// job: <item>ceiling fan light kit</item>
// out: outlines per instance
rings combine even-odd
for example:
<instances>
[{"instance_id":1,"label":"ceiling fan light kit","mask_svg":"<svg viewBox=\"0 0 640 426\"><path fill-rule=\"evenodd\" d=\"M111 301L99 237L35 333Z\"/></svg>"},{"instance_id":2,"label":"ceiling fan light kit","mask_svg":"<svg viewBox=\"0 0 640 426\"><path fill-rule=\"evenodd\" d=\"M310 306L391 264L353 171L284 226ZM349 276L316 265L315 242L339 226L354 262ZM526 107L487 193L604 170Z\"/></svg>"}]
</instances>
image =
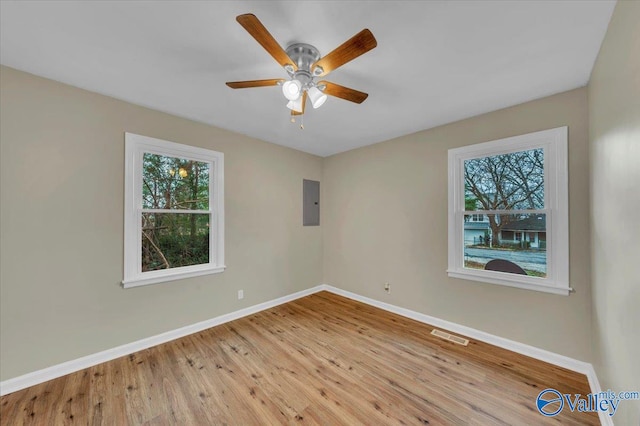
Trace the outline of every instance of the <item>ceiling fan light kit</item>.
<instances>
[{"instance_id":1,"label":"ceiling fan light kit","mask_svg":"<svg viewBox=\"0 0 640 426\"><path fill-rule=\"evenodd\" d=\"M348 62L376 47L377 43L372 33L366 28L322 58L319 52L314 46L303 43L296 43L289 46L284 50L265 28L255 15L251 14L239 15L236 19L283 68L289 75L290 80L277 79L242 81L225 83L230 87L234 89L254 87L261 87L281 85L283 94L288 101L286 105L291 111L292 123L295 115L303 115L307 97L310 100L313 108L318 108L325 103L329 95L347 100L356 103L362 103L369 95L349 88L325 81L315 82L316 78L324 76Z\"/></svg>"},{"instance_id":2,"label":"ceiling fan light kit","mask_svg":"<svg viewBox=\"0 0 640 426\"><path fill-rule=\"evenodd\" d=\"M292 67L284 67L292 79L283 84L283 92L286 98L290 101L295 101L302 97L303 92L307 92L314 108L320 107L326 100L327 96L320 92L314 80L314 74L318 75L322 73L322 67L317 67L312 74L312 67L320 58L319 51L313 46L302 43L296 43L287 48L286 53L289 57L297 66L297 71ZM303 112L300 108L293 108L287 104L288 107L294 111ZM296 102L295 106L299 106Z\"/></svg>"}]
</instances>

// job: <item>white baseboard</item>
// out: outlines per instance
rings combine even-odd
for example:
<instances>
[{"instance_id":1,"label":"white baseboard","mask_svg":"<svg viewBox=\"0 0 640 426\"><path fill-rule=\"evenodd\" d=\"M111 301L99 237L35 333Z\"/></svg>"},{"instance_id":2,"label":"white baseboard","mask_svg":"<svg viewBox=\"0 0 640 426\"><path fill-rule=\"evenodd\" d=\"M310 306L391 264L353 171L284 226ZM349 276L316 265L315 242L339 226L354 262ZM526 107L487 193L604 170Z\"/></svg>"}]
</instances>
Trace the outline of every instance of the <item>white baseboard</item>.
<instances>
[{"instance_id":1,"label":"white baseboard","mask_svg":"<svg viewBox=\"0 0 640 426\"><path fill-rule=\"evenodd\" d=\"M592 394L600 393L602 390L599 382L594 368L592 364L588 364L588 372L584 374L586 374ZM602 426L614 426L613 419L607 413L602 411L598 411L599 420Z\"/></svg>"},{"instance_id":2,"label":"white baseboard","mask_svg":"<svg viewBox=\"0 0 640 426\"><path fill-rule=\"evenodd\" d=\"M491 334L465 326L366 297L325 284L314 287L197 323L73 360L0 382L0 396L32 386L105 362L213 327L231 321L316 293L320 291L327 291L354 300L424 323L450 331L565 368L586 375L592 393L599 393L601 389L592 364ZM601 424L606 426L613 425L612 419L605 412L599 412Z\"/></svg>"},{"instance_id":3,"label":"white baseboard","mask_svg":"<svg viewBox=\"0 0 640 426\"><path fill-rule=\"evenodd\" d=\"M210 319L126 344L39 370L20 376L0 382L0 396L4 395L60 377L102 363L195 333L243 317L283 304L325 289L326 286L321 285L275 299Z\"/></svg>"}]
</instances>

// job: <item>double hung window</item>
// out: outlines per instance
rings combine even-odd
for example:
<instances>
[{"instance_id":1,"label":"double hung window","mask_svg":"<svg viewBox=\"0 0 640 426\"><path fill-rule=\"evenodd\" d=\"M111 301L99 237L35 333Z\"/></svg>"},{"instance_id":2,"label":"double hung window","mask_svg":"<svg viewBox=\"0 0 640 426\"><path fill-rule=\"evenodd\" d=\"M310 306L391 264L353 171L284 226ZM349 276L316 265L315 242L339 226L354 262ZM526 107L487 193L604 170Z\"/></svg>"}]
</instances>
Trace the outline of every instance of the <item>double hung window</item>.
<instances>
[{"instance_id":1,"label":"double hung window","mask_svg":"<svg viewBox=\"0 0 640 426\"><path fill-rule=\"evenodd\" d=\"M125 231L124 288L224 271L224 166L222 153L133 134L125 133L126 152L125 195Z\"/></svg>"},{"instance_id":2,"label":"double hung window","mask_svg":"<svg viewBox=\"0 0 640 426\"><path fill-rule=\"evenodd\" d=\"M568 278L568 218L567 127L558 128L449 150L449 261L448 276L567 295L570 289Z\"/></svg>"}]
</instances>

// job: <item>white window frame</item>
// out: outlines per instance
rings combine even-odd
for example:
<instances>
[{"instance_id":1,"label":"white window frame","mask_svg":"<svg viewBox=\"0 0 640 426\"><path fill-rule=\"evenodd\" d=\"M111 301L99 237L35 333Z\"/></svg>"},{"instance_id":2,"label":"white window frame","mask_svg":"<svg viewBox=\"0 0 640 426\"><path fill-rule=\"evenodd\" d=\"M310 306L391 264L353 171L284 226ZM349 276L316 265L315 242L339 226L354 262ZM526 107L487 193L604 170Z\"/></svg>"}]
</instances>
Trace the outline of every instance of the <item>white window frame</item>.
<instances>
[{"instance_id":1,"label":"white window frame","mask_svg":"<svg viewBox=\"0 0 640 426\"><path fill-rule=\"evenodd\" d=\"M568 295L572 290L569 284L568 189L568 163L567 155L568 127L551 129L448 150L448 276L452 277L563 295ZM547 248L547 277L545 278L482 270L464 268L464 213L479 213L488 214L492 212L482 210L471 212L465 212L464 161L466 160L534 149L544 149L544 209L540 209L546 214L547 240L549 244Z\"/></svg>"},{"instance_id":2,"label":"white window frame","mask_svg":"<svg viewBox=\"0 0 640 426\"><path fill-rule=\"evenodd\" d=\"M224 263L224 153L130 133L125 133L125 164L124 271L123 288L129 288L203 275L223 272L226 267ZM142 213L147 210L142 208L143 158L145 153L181 158L210 164L209 183L209 208L210 220L209 263L152 271L142 272L142 243L141 239Z\"/></svg>"}]
</instances>

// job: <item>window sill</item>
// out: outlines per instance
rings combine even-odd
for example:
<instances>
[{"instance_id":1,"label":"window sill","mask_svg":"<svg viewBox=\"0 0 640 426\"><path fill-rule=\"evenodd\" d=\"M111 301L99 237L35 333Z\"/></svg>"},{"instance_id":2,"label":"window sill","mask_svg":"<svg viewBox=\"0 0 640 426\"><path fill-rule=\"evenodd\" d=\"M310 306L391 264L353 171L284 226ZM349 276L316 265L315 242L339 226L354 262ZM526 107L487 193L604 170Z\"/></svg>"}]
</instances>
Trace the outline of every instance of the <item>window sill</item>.
<instances>
[{"instance_id":1,"label":"window sill","mask_svg":"<svg viewBox=\"0 0 640 426\"><path fill-rule=\"evenodd\" d=\"M199 276L219 273L223 272L227 267L223 265L218 267L185 271L177 271L172 273L168 273L151 277L141 278L134 278L122 281L123 286L125 289L135 287L148 285L177 280Z\"/></svg>"},{"instance_id":2,"label":"window sill","mask_svg":"<svg viewBox=\"0 0 640 426\"><path fill-rule=\"evenodd\" d=\"M474 281L479 281L487 283L500 285L536 291L568 296L573 289L564 285L562 286L543 283L530 282L536 278L530 278L518 279L516 275L497 272L482 271L481 273L464 270L447 270L448 276L453 278L457 278Z\"/></svg>"}]
</instances>

